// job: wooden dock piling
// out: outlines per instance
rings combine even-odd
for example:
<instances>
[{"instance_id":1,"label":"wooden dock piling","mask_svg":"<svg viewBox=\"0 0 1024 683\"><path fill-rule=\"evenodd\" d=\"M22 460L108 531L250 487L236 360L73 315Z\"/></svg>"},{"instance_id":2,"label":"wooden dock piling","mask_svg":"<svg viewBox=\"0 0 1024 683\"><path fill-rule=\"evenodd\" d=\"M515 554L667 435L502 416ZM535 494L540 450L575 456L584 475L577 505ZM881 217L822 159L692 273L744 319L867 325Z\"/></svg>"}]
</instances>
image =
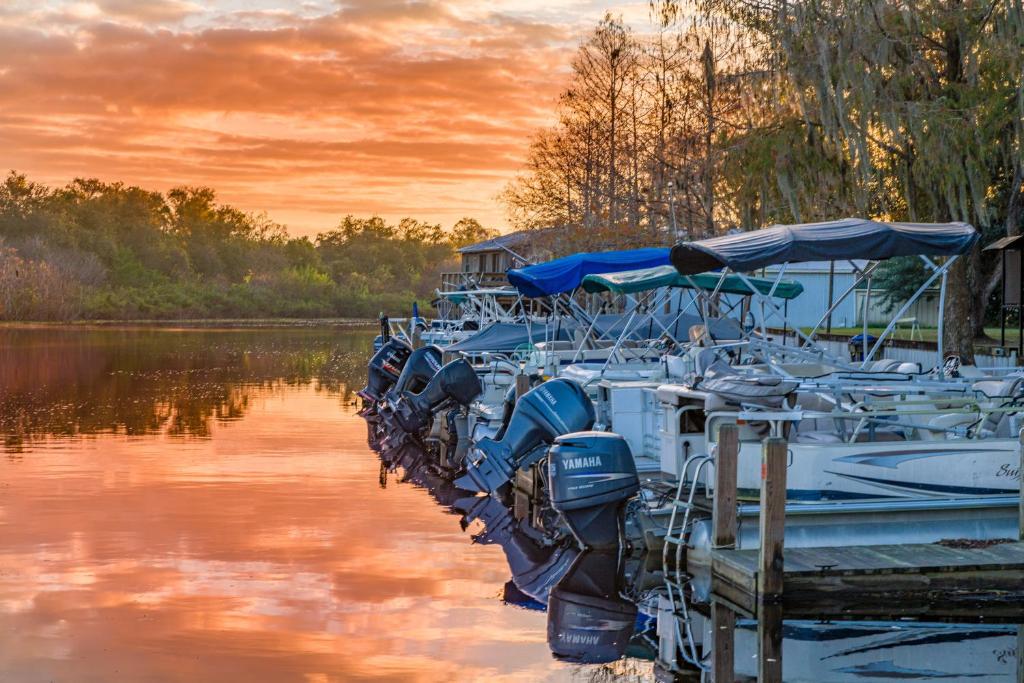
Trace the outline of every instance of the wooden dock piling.
<instances>
[{"instance_id":1,"label":"wooden dock piling","mask_svg":"<svg viewBox=\"0 0 1024 683\"><path fill-rule=\"evenodd\" d=\"M769 437L763 442L759 525L760 535L760 547L758 581L759 600L769 602L780 601L783 590L785 502L786 498L786 475L788 451L787 441L780 437Z\"/></svg>"},{"instance_id":2,"label":"wooden dock piling","mask_svg":"<svg viewBox=\"0 0 1024 683\"><path fill-rule=\"evenodd\" d=\"M530 390L530 377L521 371L515 375L515 396L516 402L526 393Z\"/></svg>"},{"instance_id":3,"label":"wooden dock piling","mask_svg":"<svg viewBox=\"0 0 1024 683\"><path fill-rule=\"evenodd\" d=\"M711 678L714 683L731 683L735 680L734 667L735 630L736 618L735 612L728 606L720 602L714 602L711 606L712 638L712 655Z\"/></svg>"},{"instance_id":4,"label":"wooden dock piling","mask_svg":"<svg viewBox=\"0 0 1024 683\"><path fill-rule=\"evenodd\" d=\"M757 631L758 641L758 671L757 682L762 683L782 683L783 677L783 606L777 603L769 605L762 605L758 615Z\"/></svg>"},{"instance_id":5,"label":"wooden dock piling","mask_svg":"<svg viewBox=\"0 0 1024 683\"><path fill-rule=\"evenodd\" d=\"M1018 480L1020 489L1019 494L1019 511L1018 540L1024 541L1024 428L1019 431L1019 448L1018 475Z\"/></svg>"},{"instance_id":6,"label":"wooden dock piling","mask_svg":"<svg viewBox=\"0 0 1024 683\"><path fill-rule=\"evenodd\" d=\"M739 430L736 424L724 424L720 428L714 465L715 469L715 476L712 521L713 533L712 544L714 548L734 548L736 543L737 523L737 467L739 448Z\"/></svg>"}]
</instances>

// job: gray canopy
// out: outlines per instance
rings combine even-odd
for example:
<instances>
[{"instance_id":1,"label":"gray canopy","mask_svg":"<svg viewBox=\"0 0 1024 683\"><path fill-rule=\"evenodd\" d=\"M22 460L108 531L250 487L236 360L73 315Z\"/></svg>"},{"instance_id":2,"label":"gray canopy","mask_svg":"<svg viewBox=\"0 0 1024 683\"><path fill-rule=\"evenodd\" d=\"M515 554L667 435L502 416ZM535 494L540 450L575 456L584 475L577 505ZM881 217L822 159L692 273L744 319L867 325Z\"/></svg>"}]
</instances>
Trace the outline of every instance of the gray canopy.
<instances>
[{"instance_id":1,"label":"gray canopy","mask_svg":"<svg viewBox=\"0 0 1024 683\"><path fill-rule=\"evenodd\" d=\"M828 261L855 259L879 260L910 255L943 256L962 254L971 249L980 236L971 225L959 222L940 224L902 223L887 223L858 218L816 223L774 226L760 230L677 244L671 249L670 260L679 272L685 275L696 274L725 267L742 272L787 262Z\"/></svg>"}]
</instances>

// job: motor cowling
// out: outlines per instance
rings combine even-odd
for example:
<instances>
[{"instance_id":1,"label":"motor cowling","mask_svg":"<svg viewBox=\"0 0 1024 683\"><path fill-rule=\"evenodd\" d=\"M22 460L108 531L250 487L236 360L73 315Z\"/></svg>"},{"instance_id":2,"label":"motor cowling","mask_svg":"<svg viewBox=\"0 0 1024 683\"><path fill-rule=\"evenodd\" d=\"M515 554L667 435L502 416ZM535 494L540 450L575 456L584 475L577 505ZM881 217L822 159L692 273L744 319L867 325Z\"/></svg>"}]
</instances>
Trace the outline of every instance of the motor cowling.
<instances>
[{"instance_id":1,"label":"motor cowling","mask_svg":"<svg viewBox=\"0 0 1024 683\"><path fill-rule=\"evenodd\" d=\"M617 554L605 551L586 551L579 556L566 574L550 592L548 604L548 643L553 655L558 659L578 663L598 664L616 661L623 656L634 633L638 611L637 605L620 595L622 580Z\"/></svg>"},{"instance_id":2,"label":"motor cowling","mask_svg":"<svg viewBox=\"0 0 1024 683\"><path fill-rule=\"evenodd\" d=\"M460 486L468 489L493 493L511 480L516 468L522 465L527 455L539 446L550 443L560 435L589 429L593 426L595 415L593 404L580 385L568 379L552 379L524 393L517 403L501 440L481 438L467 458L466 475L457 481Z\"/></svg>"},{"instance_id":3,"label":"motor cowling","mask_svg":"<svg viewBox=\"0 0 1024 683\"><path fill-rule=\"evenodd\" d=\"M433 413L447 404L469 405L482 391L482 386L472 366L464 359L457 359L442 367L419 393L404 392L394 405L394 415L401 429L409 433L418 432L427 426Z\"/></svg>"},{"instance_id":4,"label":"motor cowling","mask_svg":"<svg viewBox=\"0 0 1024 683\"><path fill-rule=\"evenodd\" d=\"M419 393L441 368L442 351L437 346L424 346L411 352L399 377L394 384L386 393L383 400L378 404L378 411L383 424L383 431L390 434L401 428L396 422L395 412L396 404L404 393Z\"/></svg>"},{"instance_id":5,"label":"motor cowling","mask_svg":"<svg viewBox=\"0 0 1024 683\"><path fill-rule=\"evenodd\" d=\"M586 548L618 548L621 524L620 512L624 503L639 491L639 480L634 459L626 440L618 434L599 432L581 432L558 437L548 452L549 482L552 507L560 513L575 537Z\"/></svg>"},{"instance_id":6,"label":"motor cowling","mask_svg":"<svg viewBox=\"0 0 1024 683\"><path fill-rule=\"evenodd\" d=\"M357 393L364 401L372 405L382 400L386 392L399 378L412 351L411 346L400 339L392 338L381 347L371 358L368 364L368 378L367 385Z\"/></svg>"},{"instance_id":7,"label":"motor cowling","mask_svg":"<svg viewBox=\"0 0 1024 683\"><path fill-rule=\"evenodd\" d=\"M439 347L431 345L418 348L410 353L401 373L388 394L396 398L405 392L419 392L441 368L442 351Z\"/></svg>"}]
</instances>

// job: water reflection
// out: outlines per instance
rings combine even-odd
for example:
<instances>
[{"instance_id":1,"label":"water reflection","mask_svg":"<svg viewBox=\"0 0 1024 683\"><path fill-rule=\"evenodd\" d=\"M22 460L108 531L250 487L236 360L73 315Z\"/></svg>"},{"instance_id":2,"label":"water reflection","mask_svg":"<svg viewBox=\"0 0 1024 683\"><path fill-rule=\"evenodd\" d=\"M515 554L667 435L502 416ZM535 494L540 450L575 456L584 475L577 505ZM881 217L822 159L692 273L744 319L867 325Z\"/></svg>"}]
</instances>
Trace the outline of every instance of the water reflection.
<instances>
[{"instance_id":1,"label":"water reflection","mask_svg":"<svg viewBox=\"0 0 1024 683\"><path fill-rule=\"evenodd\" d=\"M371 342L369 334L341 334L331 329L203 330L0 327L0 427L7 452L18 452L26 442L48 436L64 437L113 432L135 435L162 433L174 436L209 436L212 422L243 418L254 395L269 396L285 387L310 386L350 399L351 387L362 381L365 371L363 362Z\"/></svg>"},{"instance_id":2,"label":"water reflection","mask_svg":"<svg viewBox=\"0 0 1024 683\"><path fill-rule=\"evenodd\" d=\"M458 520L410 481L380 489L379 460L367 449L365 426L348 403L348 386L361 387L370 335L327 331L218 332L6 330L0 372L4 383L2 436L20 448L20 457L0 459L0 681L474 681L584 680L615 675L621 680L646 680L649 664L617 664L611 669L578 670L551 658L546 643L546 614L512 605L507 562L497 546L473 546ZM437 493L439 504L451 505L463 495ZM198 417L177 423L169 415L178 410Z\"/></svg>"}]
</instances>

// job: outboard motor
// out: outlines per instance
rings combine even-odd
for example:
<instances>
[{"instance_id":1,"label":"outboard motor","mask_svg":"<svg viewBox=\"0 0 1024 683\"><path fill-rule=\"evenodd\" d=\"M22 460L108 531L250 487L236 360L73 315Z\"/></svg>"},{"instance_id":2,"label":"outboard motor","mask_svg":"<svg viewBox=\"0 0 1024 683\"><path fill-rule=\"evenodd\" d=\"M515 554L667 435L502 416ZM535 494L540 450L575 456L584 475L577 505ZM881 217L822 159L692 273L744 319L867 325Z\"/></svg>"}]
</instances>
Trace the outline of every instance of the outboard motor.
<instances>
[{"instance_id":1,"label":"outboard motor","mask_svg":"<svg viewBox=\"0 0 1024 683\"><path fill-rule=\"evenodd\" d=\"M581 432L558 437L548 453L550 494L552 507L559 512L578 541L585 548L606 549L619 548L621 520L620 512L625 502L639 492L639 480L634 460L626 440L618 434L599 432Z\"/></svg>"},{"instance_id":2,"label":"outboard motor","mask_svg":"<svg viewBox=\"0 0 1024 683\"><path fill-rule=\"evenodd\" d=\"M469 433L468 419L461 409L450 409L445 415L445 429L443 433L440 463L443 468L449 470L461 467L471 444Z\"/></svg>"},{"instance_id":3,"label":"outboard motor","mask_svg":"<svg viewBox=\"0 0 1024 683\"><path fill-rule=\"evenodd\" d=\"M472 366L464 359L458 359L449 363L440 369L419 393L404 392L393 406L394 415L399 426L407 433L415 433L425 428L434 412L449 402L468 406L482 391L482 386Z\"/></svg>"},{"instance_id":4,"label":"outboard motor","mask_svg":"<svg viewBox=\"0 0 1024 683\"><path fill-rule=\"evenodd\" d=\"M567 572L579 554L577 549L566 544L544 545L537 542L523 525L514 518L510 510L498 500L489 496L466 498L454 506L467 511L462 521L464 528L477 519L483 523L486 529L474 537L474 541L481 544L497 544L502 548L507 560L516 586L525 594L542 603L546 603L551 589Z\"/></svg>"},{"instance_id":5,"label":"outboard motor","mask_svg":"<svg viewBox=\"0 0 1024 683\"><path fill-rule=\"evenodd\" d=\"M555 658L576 663L596 664L613 662L623 657L635 629L638 610L636 604L620 596L622 580L617 554L611 552L587 551L580 555L567 573L549 593L547 642Z\"/></svg>"},{"instance_id":6,"label":"outboard motor","mask_svg":"<svg viewBox=\"0 0 1024 683\"><path fill-rule=\"evenodd\" d=\"M428 345L412 351L407 360L400 375L388 393L388 397L398 398L404 392L419 392L441 368L442 351L438 346Z\"/></svg>"},{"instance_id":7,"label":"outboard motor","mask_svg":"<svg viewBox=\"0 0 1024 683\"><path fill-rule=\"evenodd\" d=\"M411 352L399 377L388 391L378 409L383 423L382 427L384 432L389 434L398 429L394 415L396 403L405 392L420 392L440 369L442 353L437 346L425 346Z\"/></svg>"},{"instance_id":8,"label":"outboard motor","mask_svg":"<svg viewBox=\"0 0 1024 683\"><path fill-rule=\"evenodd\" d=\"M395 383L401 374L412 351L411 346L402 340L395 338L391 338L372 356L368 364L368 381L366 386L356 394L371 406L382 400L386 391Z\"/></svg>"},{"instance_id":9,"label":"outboard motor","mask_svg":"<svg viewBox=\"0 0 1024 683\"><path fill-rule=\"evenodd\" d=\"M481 438L467 458L466 475L456 482L461 488L493 493L510 481L516 469L533 461L529 454L538 450L537 458L543 455L543 450L537 447L549 445L557 436L592 428L595 418L594 406L578 383L564 379L552 379L538 386L523 395L517 403L502 438L496 441L488 438Z\"/></svg>"}]
</instances>

